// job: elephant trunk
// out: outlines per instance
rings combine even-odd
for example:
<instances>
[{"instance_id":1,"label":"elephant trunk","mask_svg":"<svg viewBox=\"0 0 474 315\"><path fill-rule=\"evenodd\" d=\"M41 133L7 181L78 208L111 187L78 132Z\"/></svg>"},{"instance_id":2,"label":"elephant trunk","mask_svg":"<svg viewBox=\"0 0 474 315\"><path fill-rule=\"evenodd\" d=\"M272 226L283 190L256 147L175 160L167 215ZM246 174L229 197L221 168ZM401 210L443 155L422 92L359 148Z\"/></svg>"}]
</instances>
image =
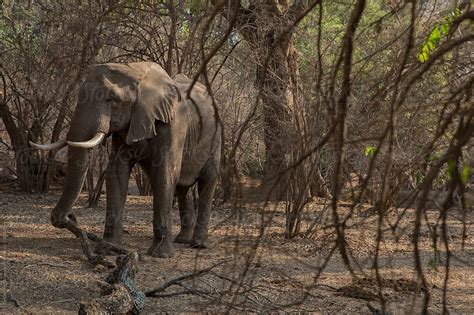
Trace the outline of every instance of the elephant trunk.
<instances>
[{"instance_id":1,"label":"elephant trunk","mask_svg":"<svg viewBox=\"0 0 474 315\"><path fill-rule=\"evenodd\" d=\"M84 182L89 160L89 150L87 149L70 147L68 149L68 155L67 174L64 187L60 199L51 214L51 221L52 225L58 228L62 228L65 227L66 221L66 217L77 199L82 189Z\"/></svg>"},{"instance_id":2,"label":"elephant trunk","mask_svg":"<svg viewBox=\"0 0 474 315\"><path fill-rule=\"evenodd\" d=\"M89 162L90 149L104 140L110 129L110 110L107 108L97 111L76 109L67 138L68 146L68 157L66 177L65 182L60 199L51 214L51 221L52 225L58 228L64 228L66 224L67 216L76 200L77 200L83 186ZM89 125L85 124L89 121ZM83 145L85 144L93 144L91 145Z\"/></svg>"}]
</instances>

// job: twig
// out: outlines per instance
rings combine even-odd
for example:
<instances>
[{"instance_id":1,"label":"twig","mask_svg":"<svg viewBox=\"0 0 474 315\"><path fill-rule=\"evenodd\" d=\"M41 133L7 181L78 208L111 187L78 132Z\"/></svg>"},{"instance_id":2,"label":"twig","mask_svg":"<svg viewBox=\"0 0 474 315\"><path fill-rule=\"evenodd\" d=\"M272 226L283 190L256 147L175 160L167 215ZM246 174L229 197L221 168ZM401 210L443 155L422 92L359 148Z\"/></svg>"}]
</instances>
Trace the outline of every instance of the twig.
<instances>
[{"instance_id":1,"label":"twig","mask_svg":"<svg viewBox=\"0 0 474 315\"><path fill-rule=\"evenodd\" d=\"M100 264L108 268L113 268L114 264L106 259L105 258L104 256L94 254L94 252L90 243L86 232L85 231L81 231L81 233L79 237L82 249L88 260L91 264L96 265Z\"/></svg>"},{"instance_id":2,"label":"twig","mask_svg":"<svg viewBox=\"0 0 474 315\"><path fill-rule=\"evenodd\" d=\"M11 146L6 143L1 137L0 139L0 144L2 144L6 146L7 150L11 151L12 150Z\"/></svg>"},{"instance_id":3,"label":"twig","mask_svg":"<svg viewBox=\"0 0 474 315\"><path fill-rule=\"evenodd\" d=\"M207 297L211 295L213 293L209 292L206 292L201 290L191 289L181 283L179 283L175 285L177 285L183 288L185 290L181 291L163 294L156 294L152 296L155 298L167 298L182 295L198 295L203 297Z\"/></svg>"},{"instance_id":4,"label":"twig","mask_svg":"<svg viewBox=\"0 0 474 315\"><path fill-rule=\"evenodd\" d=\"M162 292L165 290L169 287L174 285L178 285L182 286L181 282L187 280L195 278L209 272L216 267L225 263L232 261L233 260L225 260L212 265L204 269L199 270L195 272L187 274L171 280L157 288L150 290L145 292L145 296L148 297L160 297L155 293Z\"/></svg>"},{"instance_id":5,"label":"twig","mask_svg":"<svg viewBox=\"0 0 474 315\"><path fill-rule=\"evenodd\" d=\"M95 265L99 264L104 266L108 268L114 267L114 264L106 259L101 255L96 255L89 241L90 240L98 244L101 248L110 250L115 253L120 254L126 255L130 252L120 247L115 245L104 240L100 237L92 233L87 232L78 226L76 219L71 215L69 215L66 222L66 229L70 231L80 239L82 249L88 260L91 264Z\"/></svg>"},{"instance_id":6,"label":"twig","mask_svg":"<svg viewBox=\"0 0 474 315\"><path fill-rule=\"evenodd\" d=\"M24 269L32 267L42 266L46 266L58 268L69 268L70 266L71 265L57 264L56 264L48 262L45 262L41 263L37 263L28 265L22 268Z\"/></svg>"},{"instance_id":7,"label":"twig","mask_svg":"<svg viewBox=\"0 0 474 315\"><path fill-rule=\"evenodd\" d=\"M11 292L12 291L7 291L6 294L6 300L9 301L13 302L13 303L16 307L20 307L21 306L19 301L15 298Z\"/></svg>"},{"instance_id":8,"label":"twig","mask_svg":"<svg viewBox=\"0 0 474 315\"><path fill-rule=\"evenodd\" d=\"M70 299L59 300L53 301L48 301L36 304L37 306L44 305L58 304L62 303L71 302L75 302L76 300L72 298Z\"/></svg>"},{"instance_id":9,"label":"twig","mask_svg":"<svg viewBox=\"0 0 474 315\"><path fill-rule=\"evenodd\" d=\"M382 314L384 313L380 310L374 307L369 303L365 304L367 305L367 307L371 312L371 314L377 315Z\"/></svg>"}]
</instances>

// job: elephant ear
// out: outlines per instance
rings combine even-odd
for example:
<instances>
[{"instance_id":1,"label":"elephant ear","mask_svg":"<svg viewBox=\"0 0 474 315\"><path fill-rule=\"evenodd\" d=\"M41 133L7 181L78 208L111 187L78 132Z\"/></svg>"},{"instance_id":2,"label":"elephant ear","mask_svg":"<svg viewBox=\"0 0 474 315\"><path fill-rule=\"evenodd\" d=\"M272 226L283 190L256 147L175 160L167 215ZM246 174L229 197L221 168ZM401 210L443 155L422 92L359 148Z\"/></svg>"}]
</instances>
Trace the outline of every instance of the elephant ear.
<instances>
[{"instance_id":1,"label":"elephant ear","mask_svg":"<svg viewBox=\"0 0 474 315\"><path fill-rule=\"evenodd\" d=\"M159 65L151 65L145 72L138 84L137 93L137 100L132 110L132 114L129 128L126 140L127 144L150 138L156 135L155 124L156 119L165 123L170 123L174 117L178 108L180 100L180 94L174 82L164 70Z\"/></svg>"}]
</instances>

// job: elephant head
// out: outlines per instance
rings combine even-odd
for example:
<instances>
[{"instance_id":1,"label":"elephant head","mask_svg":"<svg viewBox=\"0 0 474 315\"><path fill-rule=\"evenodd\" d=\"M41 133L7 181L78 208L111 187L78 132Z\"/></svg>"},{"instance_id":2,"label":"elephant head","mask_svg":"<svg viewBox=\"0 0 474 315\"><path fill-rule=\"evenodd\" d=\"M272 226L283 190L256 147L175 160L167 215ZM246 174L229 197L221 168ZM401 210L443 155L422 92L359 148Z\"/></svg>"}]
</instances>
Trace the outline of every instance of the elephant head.
<instances>
[{"instance_id":1,"label":"elephant head","mask_svg":"<svg viewBox=\"0 0 474 315\"><path fill-rule=\"evenodd\" d=\"M125 136L125 142L128 144L150 138L156 134L155 127L156 120L168 123L173 119L180 100L179 92L174 82L160 66L154 63L143 62L126 64L105 64L93 66L84 82L80 87L77 104L66 139L49 145L30 144L34 147L43 150L57 149L65 145L69 146L68 153L67 174L61 197L51 214L51 221L54 226L60 228L64 227L67 220L66 216L77 199L83 185L89 161L89 149L99 145L110 133L119 132Z\"/></svg>"}]
</instances>

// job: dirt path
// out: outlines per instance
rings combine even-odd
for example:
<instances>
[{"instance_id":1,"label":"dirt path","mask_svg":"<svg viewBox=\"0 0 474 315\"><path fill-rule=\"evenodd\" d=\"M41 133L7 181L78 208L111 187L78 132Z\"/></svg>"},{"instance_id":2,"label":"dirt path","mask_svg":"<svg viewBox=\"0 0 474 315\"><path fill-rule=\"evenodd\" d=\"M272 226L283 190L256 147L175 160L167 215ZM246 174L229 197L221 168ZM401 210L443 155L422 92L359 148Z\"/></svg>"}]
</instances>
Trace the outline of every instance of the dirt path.
<instances>
[{"instance_id":1,"label":"dirt path","mask_svg":"<svg viewBox=\"0 0 474 315\"><path fill-rule=\"evenodd\" d=\"M236 211L221 206L212 214L211 249L197 251L183 245L177 245L175 258L164 260L143 255L136 281L137 287L145 291L159 286L172 279L223 260L232 260L218 267L212 273L165 290L166 297L146 300L145 313L163 312L220 311L266 310L277 309L333 313L370 313L366 303L379 308L379 302L371 300L379 293L370 278L374 275L370 268L374 250L375 218L359 218L352 223L353 227L348 230L348 247L365 272L367 280L352 284L351 278L336 252L314 285L314 277L333 247L332 229L318 229L314 236L284 240L284 211L274 204L264 209L251 204ZM0 253L1 265L0 284L4 298L0 302L0 313L77 313L79 302L99 296L96 281L104 279L108 272L104 267L91 267L85 260L78 241L69 232L53 228L49 222L49 213L57 198L53 196L37 196L3 193L0 200L1 226ZM417 309L422 296L413 285L411 231L407 230L403 235L386 237L382 243L380 263L385 281L383 292L388 308L398 314L411 313ZM468 234L463 252L460 247L461 225L453 219L450 232L455 259L452 259L448 293L449 309L452 313L474 313L474 238ZM130 197L126 205L125 246L144 254L151 241L151 199L147 197ZM444 273L444 254L436 272L430 261L433 256L429 234L424 230L422 237L423 262L432 294L430 310L436 313L442 312L441 290ZM105 213L103 201L98 209L84 209L85 198L81 197L75 210L80 224L89 231L101 233ZM315 203L314 210L308 218L322 217L323 226L327 219L321 212L321 206ZM259 236L262 219L266 220L272 218L261 238ZM174 216L175 234L178 227L178 215L176 210ZM405 223L408 227L413 216L406 215ZM468 226L468 233L473 229Z\"/></svg>"}]
</instances>

